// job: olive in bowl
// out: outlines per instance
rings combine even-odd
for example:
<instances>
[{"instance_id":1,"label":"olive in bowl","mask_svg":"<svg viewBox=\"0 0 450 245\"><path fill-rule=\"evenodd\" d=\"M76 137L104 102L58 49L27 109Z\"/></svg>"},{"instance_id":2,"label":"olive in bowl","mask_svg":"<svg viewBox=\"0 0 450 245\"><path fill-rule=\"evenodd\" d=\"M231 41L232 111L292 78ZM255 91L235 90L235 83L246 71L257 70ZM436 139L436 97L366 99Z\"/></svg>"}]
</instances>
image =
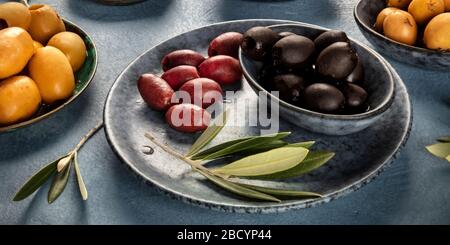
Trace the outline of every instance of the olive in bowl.
<instances>
[{"instance_id":1,"label":"olive in bowl","mask_svg":"<svg viewBox=\"0 0 450 245\"><path fill-rule=\"evenodd\" d=\"M269 99L279 103L280 116L291 123L310 131L330 135L345 135L358 132L370 126L380 119L392 104L394 96L394 82L391 72L384 59L374 51L361 43L349 38L349 44L357 55L358 59L350 63L351 69L345 68L351 73L342 75L342 83L330 80L316 74L312 76L296 69L289 71L301 77L301 79L284 79L285 86L292 86L301 91L292 93L294 98L299 93L298 98L293 99L277 97L269 92L277 89L267 86L267 81L261 80L261 71L269 70L265 73L269 78L271 74L279 75L275 69L265 67L267 65L246 55L244 51L240 50L239 57L244 76L254 91L266 93ZM277 33L291 32L314 40L328 29L308 24L281 24L267 27ZM279 89L283 96L292 95ZM360 76L364 77L363 82L357 81ZM364 71L359 70L358 66L364 67ZM324 96L330 96L325 100L321 100ZM344 108L345 103L349 105ZM353 58L353 53L349 54Z\"/></svg>"},{"instance_id":2,"label":"olive in bowl","mask_svg":"<svg viewBox=\"0 0 450 245\"><path fill-rule=\"evenodd\" d=\"M450 66L450 51L429 49L432 48L439 48L430 39L434 41L439 40L449 40L449 39L426 34L426 28L431 29L435 23L447 15L449 16L443 23L450 23L450 18L450 13L444 13L437 16L427 25L421 25L416 17L416 24L411 14L407 12L409 8L403 8L400 12L410 17L403 21L395 20L401 17L399 13L390 17L388 22L387 17L382 22L385 13L390 11L385 0L360 0L354 9L354 17L359 28L363 35L382 53L401 62L425 69L438 70L443 70L447 71ZM407 23L403 25L389 25L389 29L384 30L380 30L387 22L396 23L405 23L406 20L412 23ZM448 35L448 31L444 29L440 31L442 36ZM415 26L415 30L409 30L411 26ZM435 27L432 33L437 33ZM415 13L411 7L410 12Z\"/></svg>"}]
</instances>

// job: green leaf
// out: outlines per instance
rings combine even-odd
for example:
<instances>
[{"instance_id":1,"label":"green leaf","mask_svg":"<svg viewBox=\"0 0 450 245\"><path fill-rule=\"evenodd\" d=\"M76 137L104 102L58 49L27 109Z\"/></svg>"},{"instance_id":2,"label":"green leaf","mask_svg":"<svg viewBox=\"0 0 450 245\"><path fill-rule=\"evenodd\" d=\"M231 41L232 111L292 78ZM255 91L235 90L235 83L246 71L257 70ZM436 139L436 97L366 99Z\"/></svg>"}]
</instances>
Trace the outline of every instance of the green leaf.
<instances>
[{"instance_id":1,"label":"green leaf","mask_svg":"<svg viewBox=\"0 0 450 245\"><path fill-rule=\"evenodd\" d=\"M275 149L266 152L253 155L246 157L224 166L213 170L215 172L221 174L233 176L258 176L271 174L291 169L303 161L308 154L309 150L302 147L283 147Z\"/></svg>"},{"instance_id":2,"label":"green leaf","mask_svg":"<svg viewBox=\"0 0 450 245\"><path fill-rule=\"evenodd\" d=\"M303 147L308 149L314 145L315 143L315 141L304 141L306 142L301 142L289 144L288 147Z\"/></svg>"},{"instance_id":3,"label":"green leaf","mask_svg":"<svg viewBox=\"0 0 450 245\"><path fill-rule=\"evenodd\" d=\"M319 198L323 196L317 193L293 190L279 189L264 187L251 185L245 184L239 184L241 185L248 188L261 192L275 196L286 197L305 197L305 198L309 197L314 198Z\"/></svg>"},{"instance_id":4,"label":"green leaf","mask_svg":"<svg viewBox=\"0 0 450 245\"><path fill-rule=\"evenodd\" d=\"M56 172L56 166L60 159L64 158L65 156L62 157L48 164L42 168L36 173L27 180L27 181L14 196L13 201L20 201L26 198L33 193L48 180L51 175Z\"/></svg>"},{"instance_id":5,"label":"green leaf","mask_svg":"<svg viewBox=\"0 0 450 245\"><path fill-rule=\"evenodd\" d=\"M48 203L50 204L54 202L60 195L64 190L67 184L70 173L71 165L71 161L62 171L56 174L54 178L51 186L48 193Z\"/></svg>"},{"instance_id":6,"label":"green leaf","mask_svg":"<svg viewBox=\"0 0 450 245\"><path fill-rule=\"evenodd\" d=\"M215 146L209 148L203 151L199 152L195 154L190 157L193 160L200 160L209 155L220 150L227 148L231 146L249 139L253 138L255 137L246 137L242 138L225 142Z\"/></svg>"},{"instance_id":7,"label":"green leaf","mask_svg":"<svg viewBox=\"0 0 450 245\"><path fill-rule=\"evenodd\" d=\"M438 139L439 142L446 143L450 143L450 136L445 136L447 137L442 137Z\"/></svg>"},{"instance_id":8,"label":"green leaf","mask_svg":"<svg viewBox=\"0 0 450 245\"><path fill-rule=\"evenodd\" d=\"M202 149L213 140L222 129L224 127L227 120L227 111L225 111L216 118L211 124L200 136L192 146L186 155L188 157L193 155L198 152Z\"/></svg>"},{"instance_id":9,"label":"green leaf","mask_svg":"<svg viewBox=\"0 0 450 245\"><path fill-rule=\"evenodd\" d=\"M77 156L77 151L76 153L75 151L73 160L74 162L74 167L77 178L77 180L80 192L81 195L83 200L87 200L88 198L88 193L84 182L79 168Z\"/></svg>"},{"instance_id":10,"label":"green leaf","mask_svg":"<svg viewBox=\"0 0 450 245\"><path fill-rule=\"evenodd\" d=\"M233 183L217 177L200 170L198 170L198 172L217 185L231 192L241 196L253 199L262 200L266 201L281 202L281 200L277 199L277 198L267 194L244 187L238 184Z\"/></svg>"},{"instance_id":11,"label":"green leaf","mask_svg":"<svg viewBox=\"0 0 450 245\"><path fill-rule=\"evenodd\" d=\"M233 154L267 144L270 142L284 138L291 134L289 133L291 132L283 132L275 134L274 134L255 137L242 141L218 151L206 156L201 160L211 160L216 159Z\"/></svg>"},{"instance_id":12,"label":"green leaf","mask_svg":"<svg viewBox=\"0 0 450 245\"><path fill-rule=\"evenodd\" d=\"M446 159L450 154L450 143L439 143L431 145L430 145L425 148L432 154L440 158Z\"/></svg>"},{"instance_id":13,"label":"green leaf","mask_svg":"<svg viewBox=\"0 0 450 245\"><path fill-rule=\"evenodd\" d=\"M335 155L333 152L319 151L314 152L310 152L302 162L296 166L288 170L272 174L258 177L260 179L283 179L297 177L312 171L320 167L330 160Z\"/></svg>"},{"instance_id":14,"label":"green leaf","mask_svg":"<svg viewBox=\"0 0 450 245\"><path fill-rule=\"evenodd\" d=\"M288 143L282 140L276 140L272 141L267 143L268 144L259 145L253 148L248 149L241 152L242 154L247 155L251 155L268 151L274 149L289 145L288 144Z\"/></svg>"}]
</instances>

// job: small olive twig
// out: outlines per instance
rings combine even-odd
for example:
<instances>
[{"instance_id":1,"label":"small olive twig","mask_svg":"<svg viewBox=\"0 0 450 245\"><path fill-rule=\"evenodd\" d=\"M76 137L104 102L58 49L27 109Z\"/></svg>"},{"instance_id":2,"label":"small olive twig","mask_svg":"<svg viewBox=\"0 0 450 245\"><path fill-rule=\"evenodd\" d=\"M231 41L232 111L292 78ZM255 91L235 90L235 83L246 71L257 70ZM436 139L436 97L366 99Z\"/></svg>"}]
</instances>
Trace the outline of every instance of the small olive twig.
<instances>
[{"instance_id":1,"label":"small olive twig","mask_svg":"<svg viewBox=\"0 0 450 245\"><path fill-rule=\"evenodd\" d=\"M161 143L156 140L154 136L149 133L145 133L145 135L144 136L154 143L154 144L158 146L168 153L181 160L189 164L194 170L206 172L217 177L219 177L223 179L226 179L226 177L222 175L212 172L207 168L201 165L200 161L195 161L189 158L184 156L166 144Z\"/></svg>"}]
</instances>

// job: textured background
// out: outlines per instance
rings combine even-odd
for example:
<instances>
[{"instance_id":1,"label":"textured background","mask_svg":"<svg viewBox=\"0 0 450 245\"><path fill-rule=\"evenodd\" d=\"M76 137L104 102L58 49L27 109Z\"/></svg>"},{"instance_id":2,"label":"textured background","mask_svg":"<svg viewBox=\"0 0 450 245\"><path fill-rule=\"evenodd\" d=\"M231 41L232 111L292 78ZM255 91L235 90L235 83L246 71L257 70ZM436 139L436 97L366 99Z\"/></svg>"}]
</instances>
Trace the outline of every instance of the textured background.
<instances>
[{"instance_id":1,"label":"textured background","mask_svg":"<svg viewBox=\"0 0 450 245\"><path fill-rule=\"evenodd\" d=\"M437 72L418 69L390 60L407 85L412 100L414 123L409 141L394 164L372 183L345 197L314 208L267 215L234 214L212 211L173 200L138 180L121 164L108 145L102 131L93 138L79 154L80 165L90 196L87 202L81 201L74 177L69 183L65 192L54 204L48 205L46 201L47 187L23 202L13 203L11 198L20 185L45 162L50 161L73 147L88 130L101 120L104 100L110 87L119 73L139 54L170 37L207 24L229 20L255 18L271 18L301 21L343 30L349 35L366 43L353 20L353 8L357 1L297 0L261 1L253 0L152 0L132 6L116 7L101 5L92 0L40 0L54 6L64 18L74 22L86 30L93 38L99 50L99 64L96 77L87 91L76 101L52 117L30 127L10 133L0 134L0 224L7 224L450 224L450 165L444 161L433 158L424 150L424 146L434 142L437 137L450 134L450 120L448 96L450 96L450 72Z\"/></svg>"}]
</instances>

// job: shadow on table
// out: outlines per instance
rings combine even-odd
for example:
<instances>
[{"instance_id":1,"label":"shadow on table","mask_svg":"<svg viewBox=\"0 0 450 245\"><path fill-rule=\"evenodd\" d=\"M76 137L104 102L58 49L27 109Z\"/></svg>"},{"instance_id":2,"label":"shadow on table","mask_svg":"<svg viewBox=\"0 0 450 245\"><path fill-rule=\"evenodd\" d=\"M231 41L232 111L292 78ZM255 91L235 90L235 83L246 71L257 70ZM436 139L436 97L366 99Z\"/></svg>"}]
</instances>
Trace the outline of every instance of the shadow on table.
<instances>
[{"instance_id":1,"label":"shadow on table","mask_svg":"<svg viewBox=\"0 0 450 245\"><path fill-rule=\"evenodd\" d=\"M224 20L239 19L279 19L300 21L310 23L315 23L315 19L325 20L336 19L339 9L335 1L329 0L317 0L313 1L307 0L268 0L270 1L262 0L223 0L218 3L219 5L218 9L221 15Z\"/></svg>"},{"instance_id":2,"label":"shadow on table","mask_svg":"<svg viewBox=\"0 0 450 245\"><path fill-rule=\"evenodd\" d=\"M0 153L1 159L0 164L5 164L16 159L25 157L43 149L44 148L50 149L65 137L70 134L70 130L75 130L77 125L81 124L80 120L82 119L91 100L89 99L90 93L87 91L75 101L60 111L49 117L33 125L0 135ZM48 151L49 159L62 155L68 149L64 149L64 151L60 152ZM80 139L83 135L79 135ZM75 144L79 141L73 143Z\"/></svg>"},{"instance_id":3,"label":"shadow on table","mask_svg":"<svg viewBox=\"0 0 450 245\"><path fill-rule=\"evenodd\" d=\"M115 6L102 4L94 0L69 0L68 3L69 8L76 14L91 19L95 19L96 21L111 22L130 20L146 18L152 18L160 16L164 14L169 7L175 0L150 0L130 5L120 6Z\"/></svg>"}]
</instances>

